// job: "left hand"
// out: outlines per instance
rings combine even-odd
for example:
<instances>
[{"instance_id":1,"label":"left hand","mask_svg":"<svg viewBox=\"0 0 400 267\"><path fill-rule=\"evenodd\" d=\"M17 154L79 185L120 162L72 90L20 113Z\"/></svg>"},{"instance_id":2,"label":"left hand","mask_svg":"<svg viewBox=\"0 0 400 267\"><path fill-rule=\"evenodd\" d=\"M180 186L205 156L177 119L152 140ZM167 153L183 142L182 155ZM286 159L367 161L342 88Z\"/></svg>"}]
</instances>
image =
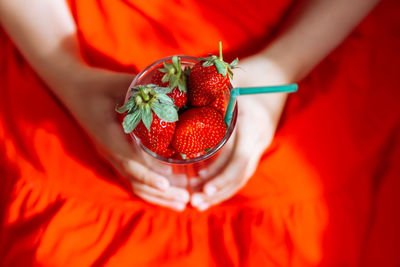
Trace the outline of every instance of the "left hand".
<instances>
[{"instance_id":1,"label":"left hand","mask_svg":"<svg viewBox=\"0 0 400 267\"><path fill-rule=\"evenodd\" d=\"M131 185L133 193L144 200L153 204L166 207L178 211L183 211L189 200L189 194L187 190L170 185L167 178L149 169L141 158L140 154L133 147L129 138L123 131L119 117L114 109L117 104L123 103L127 89L134 75L126 74L87 66L81 63L68 73L73 75L65 75L61 78L44 76L51 89L63 103L92 141L99 155L105 159L123 177L127 179Z\"/></svg>"},{"instance_id":2,"label":"left hand","mask_svg":"<svg viewBox=\"0 0 400 267\"><path fill-rule=\"evenodd\" d=\"M286 93L281 93L277 94L253 95L239 96L239 110L236 130L237 138L236 145L231 159L226 168L217 176L205 184L202 192L194 193L191 198L191 205L202 211L207 209L211 206L222 202L230 198L238 192L247 182L256 170L260 158L265 150L270 144L273 138L282 111L286 100ZM285 76L283 71L271 61L264 57L260 56L254 56L244 60L240 64L241 68L235 71L234 78L235 86L239 86L243 87L250 86L273 85L284 84L289 83L289 79Z\"/></svg>"}]
</instances>

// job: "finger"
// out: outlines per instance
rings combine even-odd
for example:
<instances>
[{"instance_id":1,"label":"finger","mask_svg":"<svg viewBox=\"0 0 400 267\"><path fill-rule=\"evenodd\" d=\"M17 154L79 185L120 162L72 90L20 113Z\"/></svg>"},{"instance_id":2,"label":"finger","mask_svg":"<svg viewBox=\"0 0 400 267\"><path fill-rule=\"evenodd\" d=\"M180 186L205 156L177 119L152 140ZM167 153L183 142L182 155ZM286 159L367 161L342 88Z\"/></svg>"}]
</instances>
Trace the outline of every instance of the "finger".
<instances>
[{"instance_id":1,"label":"finger","mask_svg":"<svg viewBox=\"0 0 400 267\"><path fill-rule=\"evenodd\" d=\"M140 163L134 160L117 158L113 155L106 154L107 159L116 170L123 176L133 182L135 181L140 183L145 184L154 188L164 191L168 189L170 185L168 179L152 171L151 171Z\"/></svg>"},{"instance_id":2,"label":"finger","mask_svg":"<svg viewBox=\"0 0 400 267\"><path fill-rule=\"evenodd\" d=\"M107 159L111 162L116 169L126 177L132 180L135 180L148 185L165 191L169 186L169 182L167 178L152 171L136 159L137 157L132 148L132 144L128 142L121 130L121 126L115 122L111 122L103 131L99 136L102 140L99 140L100 145L99 146L101 154L105 155Z\"/></svg>"},{"instance_id":3,"label":"finger","mask_svg":"<svg viewBox=\"0 0 400 267\"><path fill-rule=\"evenodd\" d=\"M207 183L204 187L203 193L196 193L192 195L191 201L191 205L199 209L200 210L204 210L211 206L226 200L235 194L246 182L248 178L244 176L246 167L247 160L240 157L235 157L232 161L228 167L218 176L211 181Z\"/></svg>"},{"instance_id":4,"label":"finger","mask_svg":"<svg viewBox=\"0 0 400 267\"><path fill-rule=\"evenodd\" d=\"M138 192L137 195L144 200L150 203L160 206L172 209L178 211L182 211L185 209L186 205L185 203L174 201L169 201L157 198L158 197L154 197L141 192Z\"/></svg>"},{"instance_id":5,"label":"finger","mask_svg":"<svg viewBox=\"0 0 400 267\"><path fill-rule=\"evenodd\" d=\"M203 193L196 193L192 195L191 200L191 205L198 209L199 211L203 211L209 208L210 206L218 204L230 198L236 193L239 191L242 186L239 184L232 184L228 186L219 191L215 194L211 196L209 196Z\"/></svg>"},{"instance_id":6,"label":"finger","mask_svg":"<svg viewBox=\"0 0 400 267\"><path fill-rule=\"evenodd\" d=\"M170 186L169 182L167 178L154 172L150 170L145 166L141 163L137 161L129 159L127 160L125 159L122 163L125 174L133 180L137 181L141 183L164 191L168 190L169 186Z\"/></svg>"},{"instance_id":7,"label":"finger","mask_svg":"<svg viewBox=\"0 0 400 267\"><path fill-rule=\"evenodd\" d=\"M207 196L211 196L216 194L219 191L233 184L239 184L243 182L242 180L246 179L243 175L245 169L248 162L246 159L239 156L235 156L232 160L227 168L219 175L210 181L205 184L203 191Z\"/></svg>"},{"instance_id":8,"label":"finger","mask_svg":"<svg viewBox=\"0 0 400 267\"><path fill-rule=\"evenodd\" d=\"M138 192L137 195L144 200L155 205L156 205L172 209L178 211L182 211L185 209L186 205L185 203L174 201L169 201L161 199L158 198L141 192Z\"/></svg>"},{"instance_id":9,"label":"finger","mask_svg":"<svg viewBox=\"0 0 400 267\"><path fill-rule=\"evenodd\" d=\"M170 186L167 190L163 191L153 188L144 184L138 183L140 182L133 181L132 184L133 189L135 193L138 192L153 196L159 198L159 199L168 200L178 201L184 203L188 203L190 198L189 193L184 189Z\"/></svg>"},{"instance_id":10,"label":"finger","mask_svg":"<svg viewBox=\"0 0 400 267\"><path fill-rule=\"evenodd\" d=\"M191 205L202 211L213 205L220 203L230 198L240 190L247 182L256 168L257 164L257 157L250 158L240 155L240 153L235 153L234 157L227 168L217 177L205 184L203 191L203 193L197 193L192 195L191 201Z\"/></svg>"},{"instance_id":11,"label":"finger","mask_svg":"<svg viewBox=\"0 0 400 267\"><path fill-rule=\"evenodd\" d=\"M189 200L189 193L185 190L177 188L171 187L166 191L162 192L155 189L139 183L137 182L133 182L132 185L134 193L143 199L153 204L173 209L174 210L180 211L184 210Z\"/></svg>"}]
</instances>

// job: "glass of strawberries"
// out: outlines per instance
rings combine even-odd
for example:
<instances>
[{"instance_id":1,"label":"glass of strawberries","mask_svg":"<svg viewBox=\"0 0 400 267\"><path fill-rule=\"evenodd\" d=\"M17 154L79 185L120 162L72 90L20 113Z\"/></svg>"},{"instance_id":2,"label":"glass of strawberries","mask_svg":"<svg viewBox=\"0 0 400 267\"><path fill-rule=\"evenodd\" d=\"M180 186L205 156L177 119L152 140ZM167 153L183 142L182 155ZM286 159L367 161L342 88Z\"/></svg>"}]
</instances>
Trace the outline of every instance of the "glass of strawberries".
<instances>
[{"instance_id":1,"label":"glass of strawberries","mask_svg":"<svg viewBox=\"0 0 400 267\"><path fill-rule=\"evenodd\" d=\"M201 185L222 170L229 160L235 143L235 130L237 114L237 107L234 108L231 124L225 125L224 118L232 87L230 81L232 77L232 69L237 63L237 59L229 64L223 61L221 48L221 44L219 57L212 55L205 58L197 58L189 56L174 56L161 59L148 66L135 77L129 88L124 105L115 109L118 113L125 114L122 125L125 132L132 137L134 147L149 168L167 177L172 185L195 190L200 189Z\"/></svg>"}]
</instances>

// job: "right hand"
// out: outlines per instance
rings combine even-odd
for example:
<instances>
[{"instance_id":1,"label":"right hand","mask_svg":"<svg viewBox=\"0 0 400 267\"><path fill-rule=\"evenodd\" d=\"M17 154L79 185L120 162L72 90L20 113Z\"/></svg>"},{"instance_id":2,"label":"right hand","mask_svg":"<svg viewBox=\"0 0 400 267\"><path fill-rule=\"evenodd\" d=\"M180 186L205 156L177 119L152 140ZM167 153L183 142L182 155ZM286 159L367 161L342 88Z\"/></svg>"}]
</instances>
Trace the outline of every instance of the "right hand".
<instances>
[{"instance_id":1,"label":"right hand","mask_svg":"<svg viewBox=\"0 0 400 267\"><path fill-rule=\"evenodd\" d=\"M124 74L85 66L80 72L79 79L64 79L69 81L58 85L54 90L57 95L73 115L84 130L86 131L93 141L100 154L111 163L114 168L125 177L130 179L134 193L141 198L151 203L180 211L184 210L189 200L189 195L187 191L183 189L171 186L166 178L152 171L141 163L140 158L133 150L131 145L123 132L121 124L117 118L117 113L113 110L117 104L122 104L128 87L134 75Z\"/></svg>"},{"instance_id":2,"label":"right hand","mask_svg":"<svg viewBox=\"0 0 400 267\"><path fill-rule=\"evenodd\" d=\"M222 172L206 183L205 183L201 192L194 193L191 198L191 204L201 212L232 197L243 188L256 170L259 160L273 139L282 111L285 105L287 93L273 93L275 94L251 95L240 96L237 123L235 147L233 151L229 162ZM263 55L255 55L240 61L240 67L235 71L234 78L232 82L234 87L241 87L262 86L287 84L292 82L287 73L271 60Z\"/></svg>"}]
</instances>

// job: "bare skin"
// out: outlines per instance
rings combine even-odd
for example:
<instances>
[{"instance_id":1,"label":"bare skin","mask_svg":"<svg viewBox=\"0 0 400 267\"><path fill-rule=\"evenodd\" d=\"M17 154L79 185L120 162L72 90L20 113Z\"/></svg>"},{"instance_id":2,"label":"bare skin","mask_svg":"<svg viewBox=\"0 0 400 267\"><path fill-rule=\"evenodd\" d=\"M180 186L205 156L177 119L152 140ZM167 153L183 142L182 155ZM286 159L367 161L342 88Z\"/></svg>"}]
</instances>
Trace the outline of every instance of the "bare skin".
<instances>
[{"instance_id":1,"label":"bare skin","mask_svg":"<svg viewBox=\"0 0 400 267\"><path fill-rule=\"evenodd\" d=\"M0 0L0 22L28 61L53 92L64 104L82 127L91 137L99 152L114 168L131 181L134 193L148 202L180 211L184 210L188 203L200 210L204 210L231 197L244 186L256 169L260 156L269 145L273 137L286 100L286 94L273 94L261 96L244 96L240 98L238 140L232 160L223 172L205 185L203 192L190 195L186 190L171 186L166 178L148 169L131 149L113 112L116 103L122 103L129 82L133 79L133 75L115 72L87 66L81 58L77 41L76 26L64 0ZM356 0L352 1L340 0L310 0L304 2L293 14L289 24L265 50L254 56L241 60L241 68L246 71L235 71L234 84L238 86L248 86L282 84L296 82L307 74L329 53L335 48L380 0ZM263 124L251 125L255 115ZM29 6L29 11L24 7Z\"/></svg>"}]
</instances>

